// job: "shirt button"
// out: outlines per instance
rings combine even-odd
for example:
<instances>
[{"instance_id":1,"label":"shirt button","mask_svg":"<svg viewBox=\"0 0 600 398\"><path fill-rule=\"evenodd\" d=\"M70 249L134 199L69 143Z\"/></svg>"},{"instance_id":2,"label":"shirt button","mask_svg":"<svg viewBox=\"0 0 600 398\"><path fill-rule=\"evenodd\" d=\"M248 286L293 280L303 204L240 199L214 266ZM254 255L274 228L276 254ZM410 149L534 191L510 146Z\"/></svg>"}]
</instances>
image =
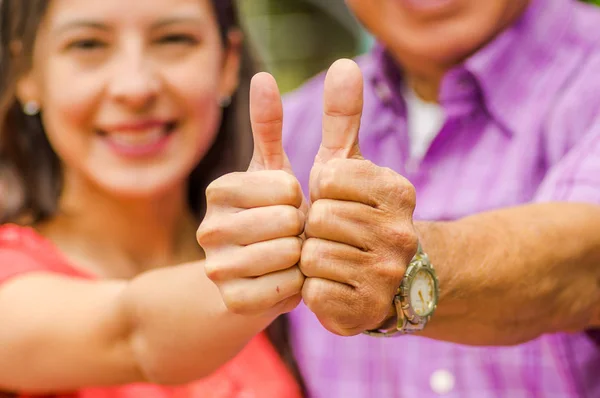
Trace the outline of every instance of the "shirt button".
<instances>
[{"instance_id":1,"label":"shirt button","mask_svg":"<svg viewBox=\"0 0 600 398\"><path fill-rule=\"evenodd\" d=\"M430 386L433 392L437 394L442 395L446 394L452 391L454 387L455 383L455 379L453 374L447 370L441 369L432 373L430 380Z\"/></svg>"}]
</instances>

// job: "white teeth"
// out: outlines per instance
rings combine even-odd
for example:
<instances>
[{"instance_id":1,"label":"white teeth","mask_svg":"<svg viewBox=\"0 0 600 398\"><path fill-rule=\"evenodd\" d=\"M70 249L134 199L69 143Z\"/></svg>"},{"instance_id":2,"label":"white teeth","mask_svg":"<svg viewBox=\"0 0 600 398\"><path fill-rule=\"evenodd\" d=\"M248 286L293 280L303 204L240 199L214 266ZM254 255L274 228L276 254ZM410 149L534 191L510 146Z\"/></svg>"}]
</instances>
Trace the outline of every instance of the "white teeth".
<instances>
[{"instance_id":1,"label":"white teeth","mask_svg":"<svg viewBox=\"0 0 600 398\"><path fill-rule=\"evenodd\" d=\"M155 128L143 133L137 132L133 133L127 132L114 132L109 134L108 138L118 145L127 146L141 146L153 144L159 140L164 136L165 132L165 128Z\"/></svg>"}]
</instances>

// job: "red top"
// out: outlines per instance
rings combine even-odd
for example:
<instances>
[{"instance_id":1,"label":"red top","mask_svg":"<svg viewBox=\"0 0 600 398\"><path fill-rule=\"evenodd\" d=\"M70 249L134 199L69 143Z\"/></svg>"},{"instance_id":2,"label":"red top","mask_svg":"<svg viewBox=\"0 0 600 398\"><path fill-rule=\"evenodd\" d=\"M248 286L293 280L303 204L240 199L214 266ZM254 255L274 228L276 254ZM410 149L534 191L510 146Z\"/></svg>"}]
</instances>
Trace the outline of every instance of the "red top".
<instances>
[{"instance_id":1,"label":"red top","mask_svg":"<svg viewBox=\"0 0 600 398\"><path fill-rule=\"evenodd\" d=\"M85 389L69 394L47 396L46 398L191 398L199 397L224 398L267 398L271 397L300 398L298 385L264 334L260 334L251 341L241 353L210 376L188 385L177 387L165 387L147 384L138 384L112 388L96 388ZM53 244L38 234L35 230L14 225L0 226L0 284L12 277L29 272L51 272L70 276L75 278L94 279L94 277L74 268ZM19 398L27 398L27 395L20 395Z\"/></svg>"}]
</instances>

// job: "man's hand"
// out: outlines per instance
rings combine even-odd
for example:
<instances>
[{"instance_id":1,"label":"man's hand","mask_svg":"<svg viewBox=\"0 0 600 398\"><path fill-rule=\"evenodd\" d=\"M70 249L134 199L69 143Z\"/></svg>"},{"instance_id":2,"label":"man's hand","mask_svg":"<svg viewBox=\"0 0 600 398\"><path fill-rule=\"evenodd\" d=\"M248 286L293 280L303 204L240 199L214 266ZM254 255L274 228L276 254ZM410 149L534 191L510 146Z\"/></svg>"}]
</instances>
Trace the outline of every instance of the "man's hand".
<instances>
[{"instance_id":1,"label":"man's hand","mask_svg":"<svg viewBox=\"0 0 600 398\"><path fill-rule=\"evenodd\" d=\"M281 99L275 80L265 72L253 77L250 94L250 111L255 144L253 157L247 172L228 174L214 181L207 189L207 215L198 230L197 238L206 255L205 269L207 276L219 287L224 303L231 312L247 315L263 315L275 317L294 308L301 300L300 294L304 279L298 267L302 246L301 235L304 229L306 206L300 185L292 173L290 164L282 146L282 127L283 113Z\"/></svg>"},{"instance_id":2,"label":"man's hand","mask_svg":"<svg viewBox=\"0 0 600 398\"><path fill-rule=\"evenodd\" d=\"M358 66L350 60L338 60L329 70L325 82L322 142L310 178L310 195L312 204L308 214L305 231L307 239L303 244L300 267L306 278L302 292L304 302L315 314L326 329L339 335L354 335L379 326L389 314L394 296L404 274L406 266L416 252L417 238L412 219L415 203L414 187L404 178L390 169L379 167L363 158L359 150L358 135L363 103L363 80Z\"/></svg>"}]
</instances>

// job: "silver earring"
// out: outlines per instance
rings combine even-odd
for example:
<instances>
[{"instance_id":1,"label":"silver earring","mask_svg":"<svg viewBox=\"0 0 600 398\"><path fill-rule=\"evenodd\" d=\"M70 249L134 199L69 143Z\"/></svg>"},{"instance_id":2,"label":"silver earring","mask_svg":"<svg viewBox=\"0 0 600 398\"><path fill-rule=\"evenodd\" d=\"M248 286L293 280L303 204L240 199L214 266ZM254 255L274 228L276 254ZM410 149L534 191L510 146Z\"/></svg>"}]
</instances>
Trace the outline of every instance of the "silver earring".
<instances>
[{"instance_id":1,"label":"silver earring","mask_svg":"<svg viewBox=\"0 0 600 398\"><path fill-rule=\"evenodd\" d=\"M23 106L23 111L26 115L30 116L34 116L37 115L40 111L40 106L37 101L27 101Z\"/></svg>"},{"instance_id":2,"label":"silver earring","mask_svg":"<svg viewBox=\"0 0 600 398\"><path fill-rule=\"evenodd\" d=\"M220 98L218 102L219 106L223 108L227 108L231 103L232 101L231 96L224 96Z\"/></svg>"}]
</instances>

